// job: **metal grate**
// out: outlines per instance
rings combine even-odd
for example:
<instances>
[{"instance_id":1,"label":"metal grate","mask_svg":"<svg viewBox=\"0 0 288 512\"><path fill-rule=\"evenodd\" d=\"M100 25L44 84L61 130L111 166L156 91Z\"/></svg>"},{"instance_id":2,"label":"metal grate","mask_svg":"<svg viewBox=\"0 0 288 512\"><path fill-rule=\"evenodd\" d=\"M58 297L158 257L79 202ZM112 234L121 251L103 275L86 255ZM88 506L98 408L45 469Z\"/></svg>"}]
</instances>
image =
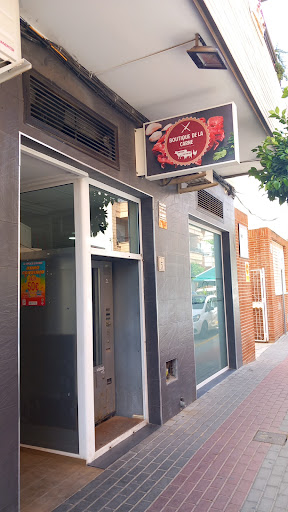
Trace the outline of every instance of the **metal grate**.
<instances>
[{"instance_id":1,"label":"metal grate","mask_svg":"<svg viewBox=\"0 0 288 512\"><path fill-rule=\"evenodd\" d=\"M268 329L268 319L266 295L265 271L263 267L263 269L255 269L250 271L251 279L252 300L253 312L254 334L254 338L256 342L264 342L269 340Z\"/></svg>"},{"instance_id":2,"label":"metal grate","mask_svg":"<svg viewBox=\"0 0 288 512\"><path fill-rule=\"evenodd\" d=\"M205 190L199 190L198 193L198 206L223 219L223 202L216 198Z\"/></svg>"},{"instance_id":3,"label":"metal grate","mask_svg":"<svg viewBox=\"0 0 288 512\"><path fill-rule=\"evenodd\" d=\"M35 126L40 127L84 151L92 154L100 160L113 165L115 167L119 167L118 156L118 136L116 127L104 119L97 115L92 111L52 83L47 81L44 77L40 77L30 74L26 82L25 101L26 121Z\"/></svg>"}]
</instances>

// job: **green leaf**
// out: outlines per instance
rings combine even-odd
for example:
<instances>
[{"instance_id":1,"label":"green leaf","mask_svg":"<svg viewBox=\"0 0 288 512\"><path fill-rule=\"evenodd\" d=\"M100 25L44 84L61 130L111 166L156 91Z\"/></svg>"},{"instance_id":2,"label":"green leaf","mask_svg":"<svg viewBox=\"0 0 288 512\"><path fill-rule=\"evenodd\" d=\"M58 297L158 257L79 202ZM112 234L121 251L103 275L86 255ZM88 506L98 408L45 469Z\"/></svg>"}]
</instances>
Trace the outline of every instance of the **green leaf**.
<instances>
[{"instance_id":1,"label":"green leaf","mask_svg":"<svg viewBox=\"0 0 288 512\"><path fill-rule=\"evenodd\" d=\"M224 149L221 151L215 152L214 157L213 155L213 160L216 161L225 157L227 153L227 151L228 150Z\"/></svg>"},{"instance_id":2,"label":"green leaf","mask_svg":"<svg viewBox=\"0 0 288 512\"><path fill-rule=\"evenodd\" d=\"M285 87L283 91L282 98L287 98L288 96L288 87Z\"/></svg>"}]
</instances>

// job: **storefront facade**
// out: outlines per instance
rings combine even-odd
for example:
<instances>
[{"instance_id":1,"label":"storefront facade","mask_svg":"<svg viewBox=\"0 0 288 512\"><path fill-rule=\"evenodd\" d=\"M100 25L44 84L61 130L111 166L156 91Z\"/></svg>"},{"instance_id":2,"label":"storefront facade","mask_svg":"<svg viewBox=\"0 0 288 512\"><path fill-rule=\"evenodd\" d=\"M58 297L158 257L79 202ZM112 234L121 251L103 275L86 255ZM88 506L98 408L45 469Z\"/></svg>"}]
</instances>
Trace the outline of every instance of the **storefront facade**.
<instances>
[{"instance_id":1,"label":"storefront facade","mask_svg":"<svg viewBox=\"0 0 288 512\"><path fill-rule=\"evenodd\" d=\"M2 324L0 372L1 396L0 512L18 510L19 462L19 446L34 447L80 458L89 463L120 441L148 423L163 424L197 398L197 390L219 374L242 365L242 357L235 243L235 224L233 198L225 182L212 189L180 194L175 186L137 176L135 160L135 131L146 119L120 109L118 105L98 95L44 46L26 38L22 40L22 54L32 65L32 71L2 84L0 100L1 173L0 180L0 223L1 235L0 270L3 286L0 291ZM127 426L104 445L97 445L97 426L113 417L124 418ZM159 222L159 211L165 204L165 228Z\"/></svg>"},{"instance_id":2,"label":"storefront facade","mask_svg":"<svg viewBox=\"0 0 288 512\"><path fill-rule=\"evenodd\" d=\"M1 155L4 182L1 188L2 225L3 251L3 279L7 281L9 301L7 305L7 287L2 299L5 306L5 334L2 338L3 365L14 368L9 379L1 372L7 392L7 406L4 410L3 437L13 434L13 451L9 443L2 447L5 464L13 470L16 482L18 470L17 339L19 326L21 379L20 392L21 427L21 444L68 454L92 461L97 451L95 443L95 425L114 414L136 420L132 425L131 432L147 422L161 424L181 410L180 397L188 404L196 399L196 383L190 271L191 266L189 225L201 225L202 229L217 231L225 294L225 345L225 362L208 373L210 377L219 370L241 366L241 349L237 331L237 307L234 301L234 315L227 315L227 303L232 309L232 291L237 289L235 264L233 260L234 226L233 200L219 184L211 195L223 203L223 216L219 217L201 207L197 193L178 195L173 187L164 187L135 176L134 125L97 97L55 59L45 66L45 49L40 49L25 41L23 47L36 71L62 89L117 127L119 144L119 170L56 138L48 130L26 124L22 106L27 101L20 77L1 86L3 151ZM167 229L160 229L158 219L158 202L167 204ZM157 271L157 256L165 257L165 272ZM40 304L30 290L37 287ZM20 245L20 264L17 260L17 249Z\"/></svg>"}]
</instances>

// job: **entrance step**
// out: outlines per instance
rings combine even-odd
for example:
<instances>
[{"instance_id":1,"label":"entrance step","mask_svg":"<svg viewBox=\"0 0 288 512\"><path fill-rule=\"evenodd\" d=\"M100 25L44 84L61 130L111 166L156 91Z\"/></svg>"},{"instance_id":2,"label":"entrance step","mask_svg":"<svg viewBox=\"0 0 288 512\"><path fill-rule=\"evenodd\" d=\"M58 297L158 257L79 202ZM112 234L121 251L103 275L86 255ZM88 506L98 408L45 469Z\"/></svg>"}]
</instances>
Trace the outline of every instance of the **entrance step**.
<instances>
[{"instance_id":1,"label":"entrance step","mask_svg":"<svg viewBox=\"0 0 288 512\"><path fill-rule=\"evenodd\" d=\"M114 416L104 421L95 427L95 445L96 451L102 448L111 442L116 438L120 436L143 421L143 419L135 418L131 418L120 416Z\"/></svg>"},{"instance_id":2,"label":"entrance step","mask_svg":"<svg viewBox=\"0 0 288 512\"><path fill-rule=\"evenodd\" d=\"M106 469L113 463L149 436L155 431L160 428L159 425L148 424L141 429L133 434L128 438L109 450L110 451L101 456L97 458L88 465L94 467L101 469Z\"/></svg>"}]
</instances>

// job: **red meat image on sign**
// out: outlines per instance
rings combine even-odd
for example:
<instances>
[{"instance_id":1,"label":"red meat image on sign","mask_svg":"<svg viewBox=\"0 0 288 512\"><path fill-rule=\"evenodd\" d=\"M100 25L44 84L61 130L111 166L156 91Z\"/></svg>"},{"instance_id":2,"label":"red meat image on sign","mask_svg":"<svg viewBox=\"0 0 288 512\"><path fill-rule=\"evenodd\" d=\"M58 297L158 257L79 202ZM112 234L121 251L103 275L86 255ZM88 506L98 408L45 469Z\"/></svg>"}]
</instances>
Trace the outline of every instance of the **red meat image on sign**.
<instances>
[{"instance_id":1,"label":"red meat image on sign","mask_svg":"<svg viewBox=\"0 0 288 512\"><path fill-rule=\"evenodd\" d=\"M210 136L205 120L189 117L191 118L185 118L178 121L171 127L165 138L165 151L170 161L177 165L186 166L200 160L201 158L207 150L209 144Z\"/></svg>"}]
</instances>

